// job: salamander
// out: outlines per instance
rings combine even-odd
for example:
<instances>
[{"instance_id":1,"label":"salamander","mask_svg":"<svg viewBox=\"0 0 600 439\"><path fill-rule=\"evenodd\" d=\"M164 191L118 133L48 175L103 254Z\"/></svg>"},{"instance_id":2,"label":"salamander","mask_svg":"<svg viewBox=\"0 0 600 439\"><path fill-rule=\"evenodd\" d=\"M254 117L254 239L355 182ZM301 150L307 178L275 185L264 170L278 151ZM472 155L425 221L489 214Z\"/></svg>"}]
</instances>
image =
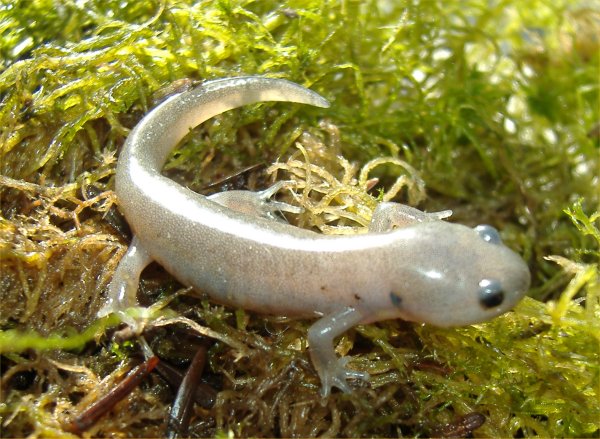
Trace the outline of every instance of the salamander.
<instances>
[{"instance_id":1,"label":"salamander","mask_svg":"<svg viewBox=\"0 0 600 439\"><path fill-rule=\"evenodd\" d=\"M232 191L205 197L188 189L160 174L170 152L192 128L214 116L240 106L267 101L287 101L327 108L330 102L316 93L290 81L256 76L215 79L170 97L148 113L130 133L119 156L115 180L115 189L120 207L132 229L134 237L110 284L107 304L99 312L100 317L116 311L127 322L125 310L138 305L136 295L140 273L151 261L156 261L182 283L206 292L218 302L258 312L318 319L308 330L309 353L321 380L323 397L329 395L333 386L349 392L348 378L368 378L368 374L346 368L347 359L335 357L333 339L355 325L397 318L445 327L471 324L488 320L509 310L524 296L530 285L529 269L521 257L504 245L497 231L487 224L473 228L443 220L447 213L428 213L397 203L381 203L375 211L368 234L328 236L275 220L272 213L283 205L270 199L280 184L261 192Z\"/></svg>"}]
</instances>

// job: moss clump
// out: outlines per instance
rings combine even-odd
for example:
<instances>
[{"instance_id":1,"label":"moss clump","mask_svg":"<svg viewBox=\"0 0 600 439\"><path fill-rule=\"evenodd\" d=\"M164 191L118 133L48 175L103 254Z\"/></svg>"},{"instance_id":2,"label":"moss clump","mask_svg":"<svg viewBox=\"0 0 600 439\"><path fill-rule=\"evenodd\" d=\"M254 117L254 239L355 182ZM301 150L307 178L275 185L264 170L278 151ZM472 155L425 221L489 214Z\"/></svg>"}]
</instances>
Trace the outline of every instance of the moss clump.
<instances>
[{"instance_id":1,"label":"moss clump","mask_svg":"<svg viewBox=\"0 0 600 439\"><path fill-rule=\"evenodd\" d=\"M404 182L424 181L429 196L419 206L431 211L454 209L453 220L468 224L489 223L501 230L505 241L528 260L534 280L531 295L515 311L486 324L451 331L393 321L360 327L339 339L338 352L354 355L353 366L370 371L374 380L351 395L335 394L322 406L317 394L319 383L306 355L306 330L310 322L254 315L217 306L187 290L173 296L180 286L157 266L145 272L139 297L146 304L168 304L148 325L147 339L163 359L183 368L193 355L179 342L193 332L217 340L209 352L209 377L222 377L222 390L213 409L197 409L189 432L194 435L312 436L469 435L528 436L598 436L599 374L598 199L599 48L600 12L565 0L491 3L483 0L438 2L244 1L103 1L73 2L57 8L43 0L19 0L0 7L0 293L2 397L0 415L4 435L61 434L72 413L82 411L130 368L134 350L101 335L115 321L94 322L108 280L129 239L112 217L114 156L131 128L164 94L199 80L243 74L264 74L302 82L334 102L326 113L291 105L259 105L228 114L201 126L173 156L165 173L196 190L246 164L272 161L299 141L307 151L325 147L359 164L387 155L411 168L386 168L377 174L380 186L389 190L399 174L412 177ZM98 436L119 430L135 436L162 436L173 393L155 374L88 433ZM367 185L343 180L351 163L311 156L309 161L342 183L339 192L309 201L321 210L306 222L322 228L363 224L376 192L366 194ZM288 170L302 172L304 157L298 165L288 162ZM411 192L405 187L397 199L406 201ZM317 116L327 116L327 122L319 127Z\"/></svg>"}]
</instances>

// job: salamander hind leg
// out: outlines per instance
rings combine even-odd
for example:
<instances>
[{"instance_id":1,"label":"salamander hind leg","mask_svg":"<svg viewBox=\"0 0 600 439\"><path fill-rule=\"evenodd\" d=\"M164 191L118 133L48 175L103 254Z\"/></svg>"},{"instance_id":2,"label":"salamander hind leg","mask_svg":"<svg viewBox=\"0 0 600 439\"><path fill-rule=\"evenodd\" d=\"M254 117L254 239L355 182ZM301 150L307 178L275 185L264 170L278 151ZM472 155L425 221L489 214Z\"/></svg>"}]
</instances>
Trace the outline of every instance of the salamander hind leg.
<instances>
[{"instance_id":1,"label":"salamander hind leg","mask_svg":"<svg viewBox=\"0 0 600 439\"><path fill-rule=\"evenodd\" d=\"M313 364L321 380L321 397L328 397L333 386L337 387L348 394L352 390L346 381L350 378L368 380L370 375L365 372L354 371L346 368L348 358L337 358L334 350L333 343L334 338L359 323L363 317L360 312L353 308L348 307L339 312L323 317L316 322L309 328L308 337L310 353Z\"/></svg>"},{"instance_id":2,"label":"salamander hind leg","mask_svg":"<svg viewBox=\"0 0 600 439\"><path fill-rule=\"evenodd\" d=\"M285 221L279 216L279 212L302 213L302 208L285 203L277 201L271 199L278 191L291 182L285 181L280 181L262 191L256 192L241 190L235 190L217 193L212 195L207 198L221 205L236 211L252 215L280 221Z\"/></svg>"},{"instance_id":3,"label":"salamander hind leg","mask_svg":"<svg viewBox=\"0 0 600 439\"><path fill-rule=\"evenodd\" d=\"M102 307L98 313L98 317L103 317L112 313L117 313L125 323L129 324L135 331L137 328L137 324L134 319L125 314L125 309L138 306L137 297L137 293L140 274L143 270L152 260L152 259L136 237L134 237L126 253L118 264L108 289L108 296L106 304Z\"/></svg>"}]
</instances>

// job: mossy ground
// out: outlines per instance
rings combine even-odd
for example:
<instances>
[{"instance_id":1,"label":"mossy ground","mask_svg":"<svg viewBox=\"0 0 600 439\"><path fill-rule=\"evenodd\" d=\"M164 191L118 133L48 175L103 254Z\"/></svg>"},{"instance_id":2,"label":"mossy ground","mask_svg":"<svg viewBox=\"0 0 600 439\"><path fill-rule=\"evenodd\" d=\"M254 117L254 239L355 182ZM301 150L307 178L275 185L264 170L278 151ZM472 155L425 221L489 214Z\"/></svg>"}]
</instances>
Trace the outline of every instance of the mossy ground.
<instances>
[{"instance_id":1,"label":"mossy ground","mask_svg":"<svg viewBox=\"0 0 600 439\"><path fill-rule=\"evenodd\" d=\"M302 173L306 162L294 146L300 142L313 162L341 182L335 197L310 201L314 216L300 219L328 233L367 219L378 188L389 190L398 177L404 176L396 201L418 203L424 182L428 196L417 206L430 211L454 209L452 220L468 224L489 223L501 230L504 241L528 260L534 280L530 294L514 311L485 324L452 330L394 321L359 327L342 336L336 350L353 355L353 366L370 372L373 380L350 395L336 393L323 405L318 395L319 382L305 352L308 321L261 316L213 304L198 292L178 291L180 286L157 266L146 271L139 291L143 303L166 305L158 321L149 323L148 340L162 359L184 368L193 354L193 335L199 332L217 339L209 352L208 377L223 381L214 409L197 408L189 431L191 435L288 436L396 436L400 435L553 436L599 436L600 426L600 368L599 199L599 56L600 11L589 2L537 0L492 3L482 0L437 2L313 1L120 1L52 2L45 0L0 1L0 321L1 381L0 424L3 436L64 435L69 420L112 386L130 368L137 344L111 342L115 320L95 321L108 281L129 240L113 216L113 176L117 152L129 130L160 97L194 81L245 74L261 74L290 79L314 89L332 101L330 110L317 110L294 105L267 104L234 111L201 126L174 155L165 173L195 190L251 164L296 154L287 171ZM87 435L162 436L174 392L155 373L109 415L101 419ZM395 163L376 168L379 185L367 193L367 181L342 178L353 170L319 152L324 147L360 165L376 157L393 156ZM486 421L474 430L479 415Z\"/></svg>"}]
</instances>

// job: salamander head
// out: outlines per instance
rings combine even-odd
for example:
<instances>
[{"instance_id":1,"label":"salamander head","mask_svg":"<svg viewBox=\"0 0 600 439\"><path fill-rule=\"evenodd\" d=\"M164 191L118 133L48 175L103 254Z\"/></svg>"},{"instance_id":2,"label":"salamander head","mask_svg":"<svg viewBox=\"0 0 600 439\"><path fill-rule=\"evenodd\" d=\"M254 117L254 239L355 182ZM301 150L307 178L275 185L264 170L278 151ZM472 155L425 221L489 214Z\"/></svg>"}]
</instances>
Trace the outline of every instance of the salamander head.
<instances>
[{"instance_id":1,"label":"salamander head","mask_svg":"<svg viewBox=\"0 0 600 439\"><path fill-rule=\"evenodd\" d=\"M451 223L438 221L418 224L402 231L417 243L419 251L410 262L410 271L402 270L389 294L389 305L394 307L401 318L413 321L429 323L442 327L466 325L489 320L513 308L527 291L530 284L529 269L521 257L503 244L498 232L492 226L482 225L473 228Z\"/></svg>"}]
</instances>

